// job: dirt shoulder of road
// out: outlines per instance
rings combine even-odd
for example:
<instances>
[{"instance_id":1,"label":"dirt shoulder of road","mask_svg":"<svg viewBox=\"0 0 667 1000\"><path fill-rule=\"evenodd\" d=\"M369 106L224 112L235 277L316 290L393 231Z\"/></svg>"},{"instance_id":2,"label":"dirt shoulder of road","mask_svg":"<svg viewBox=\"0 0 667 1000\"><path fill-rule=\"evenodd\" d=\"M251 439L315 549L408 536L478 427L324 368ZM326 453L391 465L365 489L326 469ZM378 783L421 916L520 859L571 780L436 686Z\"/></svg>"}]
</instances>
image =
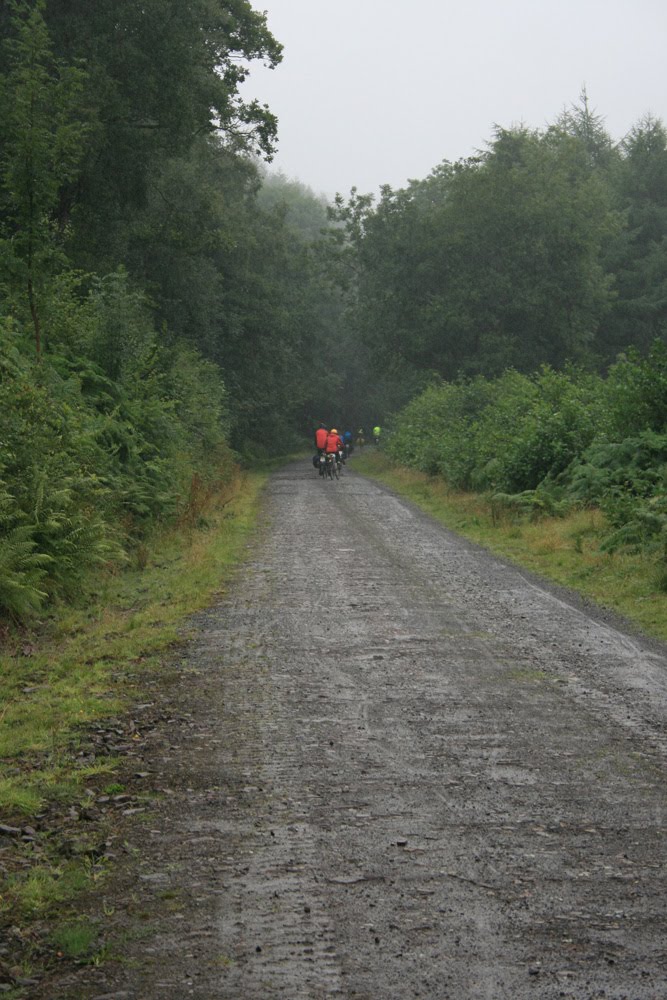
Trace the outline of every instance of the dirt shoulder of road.
<instances>
[{"instance_id":1,"label":"dirt shoulder of road","mask_svg":"<svg viewBox=\"0 0 667 1000\"><path fill-rule=\"evenodd\" d=\"M111 792L92 781L87 785L88 803L85 808L49 809L32 826L0 829L0 862L7 871L27 866L43 850L58 850L63 859L85 852L94 877L92 889L61 910L56 921L29 924L28 930L8 922L0 949L0 994L15 1000L91 1000L99 996L127 997L127 977L135 978L138 965L150 976L159 964L159 956L151 954L151 942L164 936L165 924L171 924L189 944L183 955L184 980L199 980L205 971L197 966L199 940L189 937L189 928L212 922L217 898L209 891L218 852L223 846L173 834L173 818L192 817L193 828L214 807L219 777L214 764L215 754L205 752L219 742L220 687L215 680L180 660L176 650L159 669L145 675L137 702L126 716L110 718L79 734L78 752L102 760L108 755L118 760Z\"/></svg>"}]
</instances>

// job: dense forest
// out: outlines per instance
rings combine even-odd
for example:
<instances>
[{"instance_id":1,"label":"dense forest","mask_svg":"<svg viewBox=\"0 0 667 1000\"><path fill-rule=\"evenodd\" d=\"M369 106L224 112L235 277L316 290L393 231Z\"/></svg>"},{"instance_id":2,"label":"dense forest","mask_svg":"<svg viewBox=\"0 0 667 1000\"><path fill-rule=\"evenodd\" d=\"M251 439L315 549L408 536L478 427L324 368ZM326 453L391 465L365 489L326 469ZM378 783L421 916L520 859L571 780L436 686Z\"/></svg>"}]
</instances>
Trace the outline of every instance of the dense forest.
<instances>
[{"instance_id":1,"label":"dense forest","mask_svg":"<svg viewBox=\"0 0 667 1000\"><path fill-rule=\"evenodd\" d=\"M151 527L182 509L195 485L199 492L229 474L230 449L247 456L287 450L298 438L319 386L331 386L321 346L338 322L341 298L311 244L327 220L326 206L300 185L278 177L262 179L276 142L276 122L268 107L243 101L239 91L252 59L278 65L282 49L247 0L149 0L138 5L134 0L13 0L0 9L0 609L21 617L56 595L73 593L91 565L123 559Z\"/></svg>"},{"instance_id":2,"label":"dense forest","mask_svg":"<svg viewBox=\"0 0 667 1000\"><path fill-rule=\"evenodd\" d=\"M487 151L461 163L440 165L429 177L397 192L386 188L377 207L365 195L337 201L336 216L346 229L339 257L356 292L351 316L365 351L369 385L375 387L377 410L392 413L388 452L396 461L442 478L454 488L487 492L495 507L531 517L592 505L604 511L609 526L603 546L610 551L623 546L646 549L663 561L667 558L667 133L662 123L647 116L620 143L614 144L585 96L546 131L497 129Z\"/></svg>"},{"instance_id":3,"label":"dense forest","mask_svg":"<svg viewBox=\"0 0 667 1000\"><path fill-rule=\"evenodd\" d=\"M644 117L621 142L613 142L585 96L545 130L497 129L485 149L469 159L443 164L400 191L384 187L379 198L353 191L330 206L303 185L269 170L280 127L269 106L243 100L243 83L254 59L279 68L282 46L247 0L9 0L0 12L0 610L19 618L76 589L92 565L123 560L151 528L182 511L193 489L212 487L227 475L232 455L250 460L304 444L319 419L344 424L394 421L397 456L452 475L444 458L423 460L419 447L407 454L408 427L424 428L438 405L449 422L452 404L482 414L482 400L501 399L509 384L532 400L567 384L599 417L577 434L563 418L567 440L580 433L582 452L623 421L612 403L597 406L598 386L624 370L642 399L650 385L655 409L632 433L663 433L663 361L656 346L667 334L667 132L660 121ZM496 489L533 489L544 477L510 475L487 481ZM568 466L563 457L537 466L553 478ZM476 480L470 469L457 482ZM442 421L431 433L444 437Z\"/></svg>"},{"instance_id":4,"label":"dense forest","mask_svg":"<svg viewBox=\"0 0 667 1000\"><path fill-rule=\"evenodd\" d=\"M355 191L347 201L338 197L334 215L346 236L339 235L338 268L355 291L349 329L362 346L365 374L374 370L378 411L396 410L433 376L451 380L461 376L498 375L508 368L527 373L546 363L559 368L570 361L601 372L631 345L643 351L667 333L667 132L661 122L647 116L619 143L614 144L583 93L581 100L544 131L497 128L486 150L469 159L437 166L428 177L397 191L385 186L378 204Z\"/></svg>"}]
</instances>

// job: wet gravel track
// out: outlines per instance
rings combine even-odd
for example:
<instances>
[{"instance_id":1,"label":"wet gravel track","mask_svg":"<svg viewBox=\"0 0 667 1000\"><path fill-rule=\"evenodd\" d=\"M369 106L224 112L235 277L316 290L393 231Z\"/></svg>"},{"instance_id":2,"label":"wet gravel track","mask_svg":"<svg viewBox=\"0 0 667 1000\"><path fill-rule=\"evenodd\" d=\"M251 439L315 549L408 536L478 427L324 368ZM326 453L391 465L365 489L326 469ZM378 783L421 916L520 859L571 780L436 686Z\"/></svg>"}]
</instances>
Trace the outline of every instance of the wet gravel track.
<instances>
[{"instance_id":1,"label":"wet gravel track","mask_svg":"<svg viewBox=\"0 0 667 1000\"><path fill-rule=\"evenodd\" d=\"M667 923L665 882L667 661L663 648L617 629L608 619L453 535L408 503L347 467L340 482L321 482L307 463L293 463L269 480L259 540L228 597L200 618L187 663L211 685L216 735L203 749L202 770L215 775L216 795L193 796L187 815L171 817L169 837L205 844L215 895L206 926L188 915L188 935L203 935L197 974L184 982L178 928L165 929L159 975L136 979L121 996L169 1000L191 995L205 1000L317 1000L328 996L366 1000L516 1000L542 998L657 1000L667 997Z\"/></svg>"}]
</instances>

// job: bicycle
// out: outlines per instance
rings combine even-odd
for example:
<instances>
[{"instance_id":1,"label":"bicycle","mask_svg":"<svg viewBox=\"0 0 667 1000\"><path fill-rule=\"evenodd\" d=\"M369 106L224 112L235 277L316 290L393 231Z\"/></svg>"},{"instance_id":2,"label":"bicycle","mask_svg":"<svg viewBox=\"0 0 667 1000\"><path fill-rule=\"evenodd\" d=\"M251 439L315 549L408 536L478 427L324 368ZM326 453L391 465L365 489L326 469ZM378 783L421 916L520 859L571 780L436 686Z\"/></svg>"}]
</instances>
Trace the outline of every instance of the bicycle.
<instances>
[{"instance_id":1,"label":"bicycle","mask_svg":"<svg viewBox=\"0 0 667 1000\"><path fill-rule=\"evenodd\" d=\"M329 479L340 479L340 475L341 463L339 455L336 453L327 453L326 458L326 474Z\"/></svg>"}]
</instances>

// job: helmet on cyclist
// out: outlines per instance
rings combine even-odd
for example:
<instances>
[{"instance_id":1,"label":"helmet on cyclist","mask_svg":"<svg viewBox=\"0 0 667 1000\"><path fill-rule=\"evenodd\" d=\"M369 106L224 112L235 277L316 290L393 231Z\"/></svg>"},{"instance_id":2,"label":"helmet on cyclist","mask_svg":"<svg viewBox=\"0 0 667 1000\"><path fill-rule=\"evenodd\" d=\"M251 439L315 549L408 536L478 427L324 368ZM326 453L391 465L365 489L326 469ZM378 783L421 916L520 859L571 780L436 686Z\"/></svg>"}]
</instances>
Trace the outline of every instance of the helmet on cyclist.
<instances>
[{"instance_id":1,"label":"helmet on cyclist","mask_svg":"<svg viewBox=\"0 0 667 1000\"><path fill-rule=\"evenodd\" d=\"M338 432L336 428L332 428L330 432L332 434L337 434Z\"/></svg>"}]
</instances>

